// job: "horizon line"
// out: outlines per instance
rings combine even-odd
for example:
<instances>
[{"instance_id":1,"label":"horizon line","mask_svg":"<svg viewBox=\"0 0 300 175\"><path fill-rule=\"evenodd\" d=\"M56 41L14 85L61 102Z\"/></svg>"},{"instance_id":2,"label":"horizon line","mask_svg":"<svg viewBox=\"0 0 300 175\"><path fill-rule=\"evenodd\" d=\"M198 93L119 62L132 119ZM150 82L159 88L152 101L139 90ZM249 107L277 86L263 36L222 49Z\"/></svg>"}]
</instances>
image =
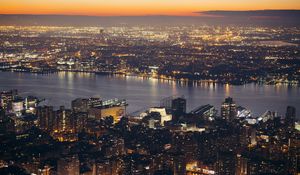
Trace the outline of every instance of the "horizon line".
<instances>
[{"instance_id":1,"label":"horizon line","mask_svg":"<svg viewBox=\"0 0 300 175\"><path fill-rule=\"evenodd\" d=\"M209 17L205 15L201 16L201 13L212 12L249 12L268 11L300 11L300 9L259 9L257 10L214 10L196 11L190 13L195 14L199 14L194 16L192 15L175 15L169 14L171 15L163 14L152 14L146 15L148 14L142 15L97 15L79 14L66 14L48 13L41 13L37 14L31 13L30 14L24 13L0 13L0 15L14 15L33 16L75 16L94 17L153 17L157 16L174 17Z\"/></svg>"}]
</instances>

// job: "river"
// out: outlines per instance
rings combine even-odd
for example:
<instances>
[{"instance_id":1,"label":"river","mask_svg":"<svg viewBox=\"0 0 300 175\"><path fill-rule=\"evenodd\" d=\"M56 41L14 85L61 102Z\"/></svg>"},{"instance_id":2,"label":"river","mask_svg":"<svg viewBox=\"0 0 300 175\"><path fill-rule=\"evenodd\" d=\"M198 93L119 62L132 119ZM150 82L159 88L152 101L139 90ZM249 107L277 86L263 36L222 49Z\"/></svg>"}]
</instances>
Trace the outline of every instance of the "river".
<instances>
[{"instance_id":1,"label":"river","mask_svg":"<svg viewBox=\"0 0 300 175\"><path fill-rule=\"evenodd\" d=\"M239 86L208 83L180 83L178 82L136 77L112 76L108 76L85 73L80 73L62 72L51 74L39 74L8 72L0 72L0 90L18 89L20 94L23 96L31 95L46 99L45 104L52 105L56 107L63 105L69 107L72 100L79 97L100 97L104 99L117 98L126 99L129 105L127 109L129 113L140 110L147 107L154 106L158 106L161 99L173 95L184 95L187 100L188 111L200 105L209 104L214 105L219 111L221 104L225 97L231 96L236 103L251 110L255 116L263 113L267 110L275 111L284 116L287 105L291 105L296 107L299 114L300 109L300 88L283 85L266 85L250 84Z\"/></svg>"}]
</instances>

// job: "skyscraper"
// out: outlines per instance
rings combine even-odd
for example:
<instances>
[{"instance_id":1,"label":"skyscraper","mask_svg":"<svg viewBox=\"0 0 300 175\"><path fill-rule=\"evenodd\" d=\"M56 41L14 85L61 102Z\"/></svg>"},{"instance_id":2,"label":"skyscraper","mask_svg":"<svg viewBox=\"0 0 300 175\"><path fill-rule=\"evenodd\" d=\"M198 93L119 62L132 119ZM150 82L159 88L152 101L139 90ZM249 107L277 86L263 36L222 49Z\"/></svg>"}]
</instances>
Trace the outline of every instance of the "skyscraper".
<instances>
[{"instance_id":1,"label":"skyscraper","mask_svg":"<svg viewBox=\"0 0 300 175\"><path fill-rule=\"evenodd\" d=\"M256 137L256 129L254 127L248 126L242 126L240 136L240 143L242 147L246 147L246 149L249 145L253 146L257 144Z\"/></svg>"},{"instance_id":2,"label":"skyscraper","mask_svg":"<svg viewBox=\"0 0 300 175\"><path fill-rule=\"evenodd\" d=\"M5 117L5 112L2 108L1 106L0 108L0 123Z\"/></svg>"},{"instance_id":3,"label":"skyscraper","mask_svg":"<svg viewBox=\"0 0 300 175\"><path fill-rule=\"evenodd\" d=\"M172 113L175 119L179 119L178 118L186 113L186 99L184 98L178 97L180 98L176 98L172 100Z\"/></svg>"},{"instance_id":4,"label":"skyscraper","mask_svg":"<svg viewBox=\"0 0 300 175\"><path fill-rule=\"evenodd\" d=\"M61 106L59 110L58 109L56 116L57 114L58 122L58 128L59 132L67 131L68 133L69 131L73 132L75 131L74 126L74 122L75 122L73 114L72 116L72 111L68 109L67 108L66 110L64 106Z\"/></svg>"},{"instance_id":5,"label":"skyscraper","mask_svg":"<svg viewBox=\"0 0 300 175\"><path fill-rule=\"evenodd\" d=\"M221 116L222 118L228 120L226 121L231 121L235 119L236 117L237 112L236 111L236 104L231 97L226 98L225 100L222 104L221 109Z\"/></svg>"},{"instance_id":6,"label":"skyscraper","mask_svg":"<svg viewBox=\"0 0 300 175\"><path fill-rule=\"evenodd\" d=\"M12 102L14 99L18 94L17 90L13 90L9 91L4 91L0 93L0 106L6 111L7 111L11 110L12 106Z\"/></svg>"},{"instance_id":7,"label":"skyscraper","mask_svg":"<svg viewBox=\"0 0 300 175\"><path fill-rule=\"evenodd\" d=\"M78 112L73 114L75 119L75 124L76 132L80 132L86 129L87 121L88 117L88 113L84 112Z\"/></svg>"},{"instance_id":8,"label":"skyscraper","mask_svg":"<svg viewBox=\"0 0 300 175\"><path fill-rule=\"evenodd\" d=\"M294 128L295 124L296 114L296 108L292 106L288 106L286 112L286 116L285 120L287 125L292 128Z\"/></svg>"},{"instance_id":9,"label":"skyscraper","mask_svg":"<svg viewBox=\"0 0 300 175\"><path fill-rule=\"evenodd\" d=\"M41 106L36 108L36 114L38 118L38 124L40 128L41 129L47 131L52 131L53 127L55 123L54 117L54 111L52 106Z\"/></svg>"},{"instance_id":10,"label":"skyscraper","mask_svg":"<svg viewBox=\"0 0 300 175\"><path fill-rule=\"evenodd\" d=\"M236 161L236 171L235 169L236 173L234 174L239 175L245 175L249 174L248 171L248 160L240 154L237 154Z\"/></svg>"}]
</instances>

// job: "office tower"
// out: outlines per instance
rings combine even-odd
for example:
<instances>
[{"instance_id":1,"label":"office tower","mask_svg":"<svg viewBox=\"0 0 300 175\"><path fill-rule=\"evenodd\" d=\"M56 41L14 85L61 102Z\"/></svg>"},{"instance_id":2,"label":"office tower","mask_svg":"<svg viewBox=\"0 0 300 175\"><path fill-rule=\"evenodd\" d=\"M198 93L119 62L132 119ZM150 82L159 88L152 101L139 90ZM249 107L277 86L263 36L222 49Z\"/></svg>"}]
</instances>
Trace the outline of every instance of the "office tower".
<instances>
[{"instance_id":1,"label":"office tower","mask_svg":"<svg viewBox=\"0 0 300 175\"><path fill-rule=\"evenodd\" d=\"M39 128L45 131L52 131L55 127L55 114L52 106L39 106L41 107L37 107L36 112L37 118L38 116L38 122Z\"/></svg>"},{"instance_id":2,"label":"office tower","mask_svg":"<svg viewBox=\"0 0 300 175\"><path fill-rule=\"evenodd\" d=\"M232 98L228 97L228 99L227 97L223 103L222 102L221 111L221 116L222 118L227 120L228 121L233 121L236 117L236 105Z\"/></svg>"},{"instance_id":3,"label":"office tower","mask_svg":"<svg viewBox=\"0 0 300 175\"><path fill-rule=\"evenodd\" d=\"M6 124L8 120L8 119L5 115L5 113L4 108L3 110L1 106L0 108L0 134L7 132L6 128Z\"/></svg>"},{"instance_id":4,"label":"office tower","mask_svg":"<svg viewBox=\"0 0 300 175\"><path fill-rule=\"evenodd\" d=\"M13 120L14 119L10 119L12 118L6 116L5 114L5 110L0 107L0 135L4 133L13 132L15 131L15 124Z\"/></svg>"},{"instance_id":5,"label":"office tower","mask_svg":"<svg viewBox=\"0 0 300 175\"><path fill-rule=\"evenodd\" d=\"M1 106L0 109L0 123L3 119L4 121L5 116L5 112Z\"/></svg>"},{"instance_id":6,"label":"office tower","mask_svg":"<svg viewBox=\"0 0 300 175\"><path fill-rule=\"evenodd\" d=\"M243 148L247 148L250 142L249 135L250 137L250 128L251 130L250 126L244 126L241 128L240 139L240 144Z\"/></svg>"},{"instance_id":7,"label":"office tower","mask_svg":"<svg viewBox=\"0 0 300 175\"><path fill-rule=\"evenodd\" d=\"M58 131L61 132L73 132L75 131L74 126L74 121L75 123L74 116L72 115L72 111L68 109L64 109L66 108L63 106L61 106L59 110L56 112L58 123Z\"/></svg>"},{"instance_id":8,"label":"office tower","mask_svg":"<svg viewBox=\"0 0 300 175\"><path fill-rule=\"evenodd\" d=\"M256 129L255 128L251 128L250 141L250 145L253 146L257 145L256 133Z\"/></svg>"},{"instance_id":9,"label":"office tower","mask_svg":"<svg viewBox=\"0 0 300 175\"><path fill-rule=\"evenodd\" d=\"M84 112L78 112L73 114L75 119L75 124L76 132L80 132L85 130L86 128L88 116L88 113Z\"/></svg>"},{"instance_id":10,"label":"office tower","mask_svg":"<svg viewBox=\"0 0 300 175\"><path fill-rule=\"evenodd\" d=\"M296 112L296 108L292 106L288 106L286 112L286 116L285 120L287 125L288 126L292 128L296 127L295 126Z\"/></svg>"},{"instance_id":11,"label":"office tower","mask_svg":"<svg viewBox=\"0 0 300 175\"><path fill-rule=\"evenodd\" d=\"M162 107L166 109L168 113L173 113L171 114L175 117L174 120L178 119L181 116L186 113L186 100L183 96L179 97L174 96L170 96L170 97L165 98L160 101L160 107Z\"/></svg>"},{"instance_id":12,"label":"office tower","mask_svg":"<svg viewBox=\"0 0 300 175\"><path fill-rule=\"evenodd\" d=\"M239 175L245 175L249 174L248 171L248 163L247 159L242 156L241 154L237 154L236 161L236 173L234 174Z\"/></svg>"},{"instance_id":13,"label":"office tower","mask_svg":"<svg viewBox=\"0 0 300 175\"><path fill-rule=\"evenodd\" d=\"M12 108L12 102L18 94L17 90L13 90L9 91L4 91L0 93L0 106L6 111L10 111Z\"/></svg>"},{"instance_id":14,"label":"office tower","mask_svg":"<svg viewBox=\"0 0 300 175\"><path fill-rule=\"evenodd\" d=\"M57 162L57 175L79 175L80 173L80 165L79 160L77 155L72 155L74 156L62 156Z\"/></svg>"},{"instance_id":15,"label":"office tower","mask_svg":"<svg viewBox=\"0 0 300 175\"><path fill-rule=\"evenodd\" d=\"M249 146L255 146L257 144L256 137L256 129L253 127L248 126L246 125L247 126L242 126L240 136L240 143L243 148L247 148Z\"/></svg>"},{"instance_id":16,"label":"office tower","mask_svg":"<svg viewBox=\"0 0 300 175\"><path fill-rule=\"evenodd\" d=\"M186 113L186 99L184 98L178 97L180 98L176 98L172 100L171 105L172 113L174 117L175 120L178 120L179 118L180 117Z\"/></svg>"}]
</instances>

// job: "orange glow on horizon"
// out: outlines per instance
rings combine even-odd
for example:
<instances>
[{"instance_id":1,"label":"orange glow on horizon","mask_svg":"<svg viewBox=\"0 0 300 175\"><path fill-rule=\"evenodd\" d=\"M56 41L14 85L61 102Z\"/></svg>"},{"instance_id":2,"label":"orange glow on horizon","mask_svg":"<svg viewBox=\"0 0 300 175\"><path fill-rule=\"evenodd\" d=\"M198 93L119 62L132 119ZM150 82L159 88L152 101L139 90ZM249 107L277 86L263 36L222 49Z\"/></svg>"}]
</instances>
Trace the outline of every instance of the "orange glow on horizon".
<instances>
[{"instance_id":1,"label":"orange glow on horizon","mask_svg":"<svg viewBox=\"0 0 300 175\"><path fill-rule=\"evenodd\" d=\"M167 15L190 16L197 16L198 14L193 12L213 10L252 10L275 9L300 9L300 4L299 0L243 0L242 2L237 0L184 0L186 1L178 0L126 0L128 1L120 0L112 0L108 1L98 0L46 0L42 1L34 0L2 0L0 7L0 14L53 14L76 15L105 16L128 16L151 15Z\"/></svg>"}]
</instances>

